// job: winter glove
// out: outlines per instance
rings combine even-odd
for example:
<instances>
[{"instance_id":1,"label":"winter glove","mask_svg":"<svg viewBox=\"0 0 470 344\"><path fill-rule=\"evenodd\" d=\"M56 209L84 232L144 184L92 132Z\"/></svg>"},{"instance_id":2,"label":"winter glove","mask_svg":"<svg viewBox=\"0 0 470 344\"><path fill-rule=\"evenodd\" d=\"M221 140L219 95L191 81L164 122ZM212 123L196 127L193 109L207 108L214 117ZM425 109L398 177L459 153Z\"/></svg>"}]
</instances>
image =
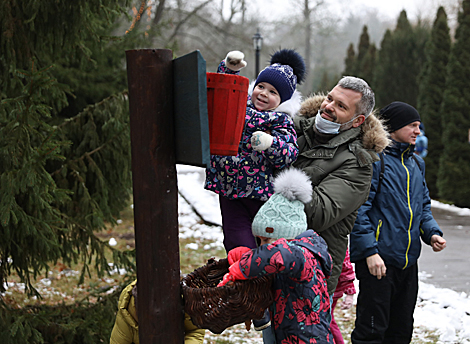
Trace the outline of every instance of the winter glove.
<instances>
[{"instance_id":1,"label":"winter glove","mask_svg":"<svg viewBox=\"0 0 470 344\"><path fill-rule=\"evenodd\" d=\"M251 250L250 248L242 246L238 247L237 247L229 251L228 256L228 261L230 265L231 265L240 260L242 256L242 255Z\"/></svg>"},{"instance_id":2,"label":"winter glove","mask_svg":"<svg viewBox=\"0 0 470 344\"><path fill-rule=\"evenodd\" d=\"M230 51L227 55L225 59L225 63L226 67L233 71L238 71L245 67L247 64L245 60L244 62L244 55L242 52L238 51Z\"/></svg>"},{"instance_id":3,"label":"winter glove","mask_svg":"<svg viewBox=\"0 0 470 344\"><path fill-rule=\"evenodd\" d=\"M226 285L227 283L232 282L236 280L244 280L248 279L244 276L239 267L240 263L239 261L235 261L229 268L229 272L224 275L223 279L217 286L217 287L221 287Z\"/></svg>"},{"instance_id":4,"label":"winter glove","mask_svg":"<svg viewBox=\"0 0 470 344\"><path fill-rule=\"evenodd\" d=\"M271 147L273 140L273 136L264 132L260 131L255 131L257 132L254 132L251 138L251 144L253 149L260 152L265 150Z\"/></svg>"},{"instance_id":5,"label":"winter glove","mask_svg":"<svg viewBox=\"0 0 470 344\"><path fill-rule=\"evenodd\" d=\"M354 298L353 294L349 294L351 295L346 295L346 296L341 305L341 309L346 310L351 308L353 304L353 298Z\"/></svg>"}]
</instances>

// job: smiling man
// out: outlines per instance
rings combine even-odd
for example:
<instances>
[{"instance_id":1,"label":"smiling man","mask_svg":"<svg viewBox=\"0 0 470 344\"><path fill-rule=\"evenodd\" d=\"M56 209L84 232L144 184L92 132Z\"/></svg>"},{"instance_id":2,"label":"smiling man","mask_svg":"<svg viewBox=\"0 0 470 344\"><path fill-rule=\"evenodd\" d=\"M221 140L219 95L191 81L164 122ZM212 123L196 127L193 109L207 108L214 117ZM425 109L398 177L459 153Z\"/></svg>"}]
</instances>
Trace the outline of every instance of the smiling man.
<instances>
[{"instance_id":1,"label":"smiling man","mask_svg":"<svg viewBox=\"0 0 470 344\"><path fill-rule=\"evenodd\" d=\"M393 102L379 112L387 125L393 142L391 146L386 148L380 162L375 162L370 193L368 199L360 209L351 236L350 260L355 263L355 270L359 283L359 293L357 303L355 328L351 336L352 344L377 343L411 343L413 329L413 316L418 290L418 270L417 261L420 254L422 240L437 252L446 248L446 240L442 238L442 232L432 215L431 208L431 201L424 177L424 160L414 154L414 145L420 132L419 125L421 121L418 111L408 104L401 102Z\"/></svg>"},{"instance_id":2,"label":"smiling man","mask_svg":"<svg viewBox=\"0 0 470 344\"><path fill-rule=\"evenodd\" d=\"M327 281L329 294L333 295L340 274L348 243L348 236L352 229L359 207L367 200L372 174L372 163L378 160L378 155L389 143L388 135L383 126L373 113L375 102L374 93L365 81L359 78L348 76L341 79L338 83L327 95L316 95L306 99L302 104L299 116L294 119L296 132L298 136L299 156L294 165L307 173L313 184L312 201L305 205L309 228L314 230L328 243L328 250L333 260L333 273Z\"/></svg>"}]
</instances>

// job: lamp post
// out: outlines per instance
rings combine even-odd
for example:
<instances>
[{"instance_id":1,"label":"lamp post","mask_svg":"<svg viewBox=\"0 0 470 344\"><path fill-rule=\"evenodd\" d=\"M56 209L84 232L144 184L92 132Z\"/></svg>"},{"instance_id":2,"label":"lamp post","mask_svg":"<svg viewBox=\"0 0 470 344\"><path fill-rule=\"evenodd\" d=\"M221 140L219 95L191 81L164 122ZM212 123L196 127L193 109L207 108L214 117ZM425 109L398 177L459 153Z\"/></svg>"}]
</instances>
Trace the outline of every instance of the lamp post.
<instances>
[{"instance_id":1,"label":"lamp post","mask_svg":"<svg viewBox=\"0 0 470 344\"><path fill-rule=\"evenodd\" d=\"M255 69L255 79L257 78L259 71L259 65L260 51L262 47L263 41L263 39L260 33L259 34L259 29L258 27L257 31L252 38L253 42L253 46L255 50L256 54L256 57L255 62L256 60Z\"/></svg>"}]
</instances>

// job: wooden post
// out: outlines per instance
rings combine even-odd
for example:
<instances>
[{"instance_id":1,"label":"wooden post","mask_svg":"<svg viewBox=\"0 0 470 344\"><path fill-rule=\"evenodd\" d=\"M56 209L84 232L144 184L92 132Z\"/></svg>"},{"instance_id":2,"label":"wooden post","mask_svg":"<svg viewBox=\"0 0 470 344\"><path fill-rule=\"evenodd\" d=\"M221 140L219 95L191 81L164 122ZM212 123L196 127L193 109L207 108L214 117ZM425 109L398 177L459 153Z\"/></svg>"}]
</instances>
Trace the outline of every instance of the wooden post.
<instances>
[{"instance_id":1,"label":"wooden post","mask_svg":"<svg viewBox=\"0 0 470 344\"><path fill-rule=\"evenodd\" d=\"M184 342L183 310L181 302L180 281L180 271L177 204L178 200L175 155L173 107L173 88L172 51L165 49L126 50L130 114L134 208L135 235L138 284L137 312L139 325L139 336L141 344L173 343L180 344Z\"/></svg>"}]
</instances>

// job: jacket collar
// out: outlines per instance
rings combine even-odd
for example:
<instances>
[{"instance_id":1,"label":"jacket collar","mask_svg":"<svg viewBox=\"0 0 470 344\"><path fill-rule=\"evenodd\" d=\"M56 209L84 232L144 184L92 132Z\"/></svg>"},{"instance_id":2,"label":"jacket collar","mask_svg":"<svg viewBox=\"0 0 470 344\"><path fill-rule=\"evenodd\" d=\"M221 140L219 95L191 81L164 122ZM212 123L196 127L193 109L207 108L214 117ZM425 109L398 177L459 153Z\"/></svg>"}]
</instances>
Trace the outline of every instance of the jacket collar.
<instances>
[{"instance_id":1,"label":"jacket collar","mask_svg":"<svg viewBox=\"0 0 470 344\"><path fill-rule=\"evenodd\" d=\"M415 145L407 143L398 142L394 140L392 140L392 144L390 146L385 149L385 153L388 154L398 156L402 156L400 155L405 154L404 156L407 158L411 157L414 153L415 147Z\"/></svg>"}]
</instances>

